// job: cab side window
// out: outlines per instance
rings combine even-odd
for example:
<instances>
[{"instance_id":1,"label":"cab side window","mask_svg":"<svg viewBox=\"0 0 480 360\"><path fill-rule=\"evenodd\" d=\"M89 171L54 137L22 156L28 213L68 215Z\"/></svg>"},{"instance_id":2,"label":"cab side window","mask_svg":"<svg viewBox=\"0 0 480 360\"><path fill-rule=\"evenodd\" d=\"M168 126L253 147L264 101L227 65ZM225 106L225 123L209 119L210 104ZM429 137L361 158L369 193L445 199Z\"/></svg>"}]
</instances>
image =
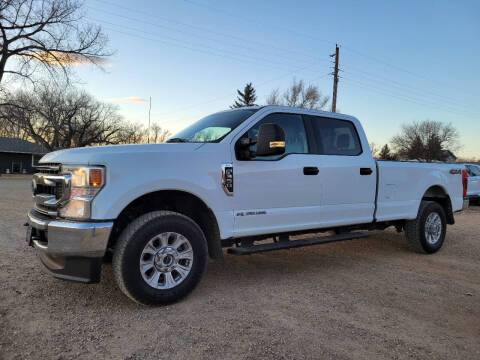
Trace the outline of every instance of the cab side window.
<instances>
[{"instance_id":1,"label":"cab side window","mask_svg":"<svg viewBox=\"0 0 480 360\"><path fill-rule=\"evenodd\" d=\"M343 120L313 116L308 116L312 123L315 140L316 140L319 154L326 155L337 155L352 156L359 155L363 152L358 134L352 122Z\"/></svg>"},{"instance_id":2,"label":"cab side window","mask_svg":"<svg viewBox=\"0 0 480 360\"><path fill-rule=\"evenodd\" d=\"M284 155L266 156L258 156L253 159L256 160L274 160L285 156L288 154L305 154L309 152L306 132L302 117L302 115L281 113L274 113L267 116L255 124L246 134L247 137L251 139L257 139L260 126L263 124L271 123L276 124L282 128L285 134L285 144L286 146ZM250 147L250 151L256 151L256 144Z\"/></svg>"}]
</instances>

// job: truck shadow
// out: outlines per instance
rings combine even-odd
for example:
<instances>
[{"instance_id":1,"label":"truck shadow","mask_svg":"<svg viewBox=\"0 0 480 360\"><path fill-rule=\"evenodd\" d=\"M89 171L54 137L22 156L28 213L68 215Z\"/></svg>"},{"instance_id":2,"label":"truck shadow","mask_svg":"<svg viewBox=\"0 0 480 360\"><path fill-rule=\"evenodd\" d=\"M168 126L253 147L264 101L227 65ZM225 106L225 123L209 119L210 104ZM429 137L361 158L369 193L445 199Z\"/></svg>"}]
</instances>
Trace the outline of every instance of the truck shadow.
<instances>
[{"instance_id":1,"label":"truck shadow","mask_svg":"<svg viewBox=\"0 0 480 360\"><path fill-rule=\"evenodd\" d=\"M210 260L206 272L200 284L187 299L195 299L200 302L217 297L232 296L240 296L242 291L246 291L254 295L256 288L273 286L278 283L300 282L309 283L313 286L321 279L328 278L343 273L347 276L355 276L363 268L369 265L372 260L385 262L389 259L412 255L412 251L402 235L392 231L372 232L370 238L285 250L241 256L231 255L224 252L224 260ZM131 308L139 307L119 291L115 282L110 264L104 264L102 270L102 279L99 285L88 286L56 281L54 286L71 288L67 290L73 298L84 297L87 287L92 305L111 308L111 301L115 302L117 306Z\"/></svg>"}]
</instances>

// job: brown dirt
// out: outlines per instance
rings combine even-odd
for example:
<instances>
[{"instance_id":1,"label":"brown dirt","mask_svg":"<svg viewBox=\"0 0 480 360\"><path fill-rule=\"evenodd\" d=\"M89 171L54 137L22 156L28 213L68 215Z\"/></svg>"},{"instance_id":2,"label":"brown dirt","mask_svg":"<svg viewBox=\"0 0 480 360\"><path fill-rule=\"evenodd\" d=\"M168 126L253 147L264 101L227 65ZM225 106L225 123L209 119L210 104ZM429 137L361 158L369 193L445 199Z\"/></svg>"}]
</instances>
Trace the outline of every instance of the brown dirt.
<instances>
[{"instance_id":1,"label":"brown dirt","mask_svg":"<svg viewBox=\"0 0 480 360\"><path fill-rule=\"evenodd\" d=\"M231 358L252 359L309 358L358 359L386 358L453 359L480 359L480 207L476 207L456 216L456 225L449 227L446 241L441 251L433 255L423 255L412 252L403 235L391 230L372 233L372 238L242 257L226 255L224 261L210 262L205 277L195 291L186 299L174 305L152 308L139 306L127 299L115 285L110 265L104 265L101 284L85 285L56 280L44 272L32 248L27 247L24 238L25 215L31 204L29 180L0 178L0 359L33 359L108 358L135 359Z\"/></svg>"}]
</instances>

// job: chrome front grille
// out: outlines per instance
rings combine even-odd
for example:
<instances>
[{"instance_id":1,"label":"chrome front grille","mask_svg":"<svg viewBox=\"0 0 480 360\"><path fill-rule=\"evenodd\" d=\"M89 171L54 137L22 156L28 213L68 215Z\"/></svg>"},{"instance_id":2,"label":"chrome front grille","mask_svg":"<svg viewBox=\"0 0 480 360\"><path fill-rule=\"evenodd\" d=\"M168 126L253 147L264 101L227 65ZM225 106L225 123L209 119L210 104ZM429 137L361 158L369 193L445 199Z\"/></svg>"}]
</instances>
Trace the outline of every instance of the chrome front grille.
<instances>
[{"instance_id":1,"label":"chrome front grille","mask_svg":"<svg viewBox=\"0 0 480 360\"><path fill-rule=\"evenodd\" d=\"M57 209L62 206L68 201L70 194L70 175L66 174L60 174L61 170L61 166L58 164L43 164L36 168L40 171L33 175L32 184L32 188L35 205L35 209L40 212L52 216L57 216Z\"/></svg>"},{"instance_id":2,"label":"chrome front grille","mask_svg":"<svg viewBox=\"0 0 480 360\"><path fill-rule=\"evenodd\" d=\"M61 164L55 163L46 163L44 164L43 164L35 166L35 167L38 171L38 173L45 174L49 174L56 175L60 173L61 171Z\"/></svg>"},{"instance_id":3,"label":"chrome front grille","mask_svg":"<svg viewBox=\"0 0 480 360\"><path fill-rule=\"evenodd\" d=\"M34 192L34 194L43 194L56 195L56 187L46 185L42 184L37 184L36 189Z\"/></svg>"}]
</instances>

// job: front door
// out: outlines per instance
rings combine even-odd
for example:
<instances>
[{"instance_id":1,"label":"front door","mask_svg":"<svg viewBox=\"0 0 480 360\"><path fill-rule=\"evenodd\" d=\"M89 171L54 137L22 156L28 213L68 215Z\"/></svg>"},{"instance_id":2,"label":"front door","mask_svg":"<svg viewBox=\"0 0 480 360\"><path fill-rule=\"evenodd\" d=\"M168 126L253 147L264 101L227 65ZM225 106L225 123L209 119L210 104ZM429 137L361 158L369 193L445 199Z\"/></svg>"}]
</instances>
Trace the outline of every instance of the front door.
<instances>
[{"instance_id":1,"label":"front door","mask_svg":"<svg viewBox=\"0 0 480 360\"><path fill-rule=\"evenodd\" d=\"M313 228L318 225L318 214L321 197L321 192L318 186L318 177L314 169L314 156L310 152L304 121L301 115L281 113L273 113L258 121L245 135L252 139L256 138L261 124L268 123L274 123L280 126L285 132L286 151L282 156L258 157L248 160L234 160L235 194L233 198L235 222L234 227L235 236L246 236L254 234L271 233ZM251 146L251 150L255 151L255 146Z\"/></svg>"}]
</instances>

